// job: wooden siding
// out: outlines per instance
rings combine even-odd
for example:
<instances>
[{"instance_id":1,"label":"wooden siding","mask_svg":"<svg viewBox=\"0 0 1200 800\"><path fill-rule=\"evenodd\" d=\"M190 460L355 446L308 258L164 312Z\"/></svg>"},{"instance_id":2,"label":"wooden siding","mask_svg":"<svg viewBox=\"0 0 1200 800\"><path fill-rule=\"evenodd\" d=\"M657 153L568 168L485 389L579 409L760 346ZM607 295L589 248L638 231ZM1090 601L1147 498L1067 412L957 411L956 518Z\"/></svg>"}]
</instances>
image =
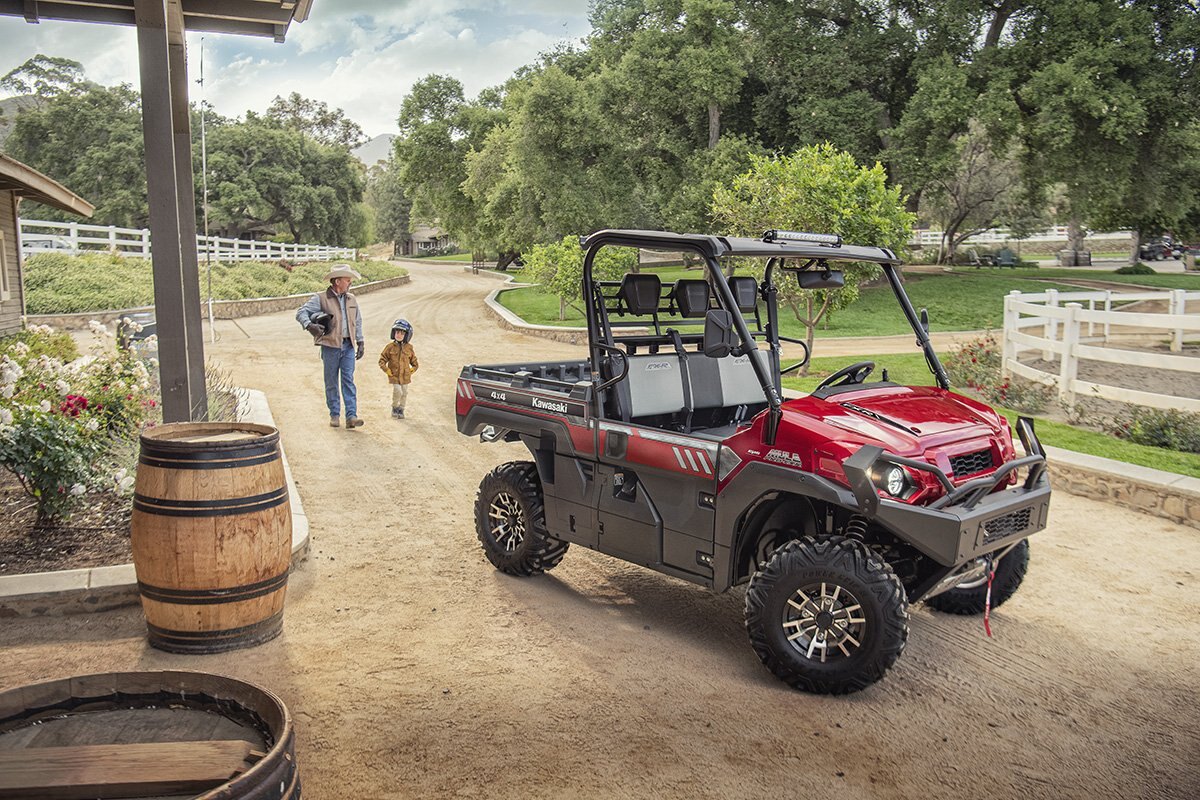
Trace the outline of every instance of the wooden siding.
<instances>
[{"instance_id":1,"label":"wooden siding","mask_svg":"<svg viewBox=\"0 0 1200 800\"><path fill-rule=\"evenodd\" d=\"M0 232L3 243L4 253L3 264L6 271L6 284L9 291L7 299L0 300L0 336L22 330L23 299L23 288L21 280L19 247L17 229L16 199L12 191L0 191Z\"/></svg>"}]
</instances>

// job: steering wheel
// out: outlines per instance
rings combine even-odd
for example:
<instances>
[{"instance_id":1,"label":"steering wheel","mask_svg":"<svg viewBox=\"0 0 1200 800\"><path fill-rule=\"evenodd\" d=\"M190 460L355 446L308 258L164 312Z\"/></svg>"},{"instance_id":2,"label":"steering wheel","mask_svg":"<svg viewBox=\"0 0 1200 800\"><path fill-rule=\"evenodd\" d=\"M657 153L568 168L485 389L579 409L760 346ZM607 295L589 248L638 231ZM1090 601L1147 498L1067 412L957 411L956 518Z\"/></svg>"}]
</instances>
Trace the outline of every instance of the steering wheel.
<instances>
[{"instance_id":1,"label":"steering wheel","mask_svg":"<svg viewBox=\"0 0 1200 800\"><path fill-rule=\"evenodd\" d=\"M830 375L817 386L814 392L829 387L851 385L864 383L875 367L875 362L869 361L862 361L841 369Z\"/></svg>"}]
</instances>

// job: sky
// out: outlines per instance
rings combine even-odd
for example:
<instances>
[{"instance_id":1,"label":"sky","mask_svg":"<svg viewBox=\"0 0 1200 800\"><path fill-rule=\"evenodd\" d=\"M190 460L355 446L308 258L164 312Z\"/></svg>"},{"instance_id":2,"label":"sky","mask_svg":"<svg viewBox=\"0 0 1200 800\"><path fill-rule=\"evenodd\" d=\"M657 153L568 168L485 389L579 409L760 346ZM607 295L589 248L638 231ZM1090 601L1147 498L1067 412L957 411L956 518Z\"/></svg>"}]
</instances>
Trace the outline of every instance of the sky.
<instances>
[{"instance_id":1,"label":"sky","mask_svg":"<svg viewBox=\"0 0 1200 800\"><path fill-rule=\"evenodd\" d=\"M504 81L513 71L561 41L576 41L589 33L588 0L529 0L521 3L481 0L315 0L308 21L290 26L285 44L257 37L203 33L205 98L218 113L232 117L264 110L274 97L295 91L341 109L371 137L396 131L396 117L404 95L415 81L430 73L450 74L462 82L468 97ZM73 59L83 64L87 78L102 84L139 83L134 28L47 20L33 26L20 17L0 16L0 76L39 53ZM199 73L201 34L188 33L188 56L192 101L200 99Z\"/></svg>"}]
</instances>

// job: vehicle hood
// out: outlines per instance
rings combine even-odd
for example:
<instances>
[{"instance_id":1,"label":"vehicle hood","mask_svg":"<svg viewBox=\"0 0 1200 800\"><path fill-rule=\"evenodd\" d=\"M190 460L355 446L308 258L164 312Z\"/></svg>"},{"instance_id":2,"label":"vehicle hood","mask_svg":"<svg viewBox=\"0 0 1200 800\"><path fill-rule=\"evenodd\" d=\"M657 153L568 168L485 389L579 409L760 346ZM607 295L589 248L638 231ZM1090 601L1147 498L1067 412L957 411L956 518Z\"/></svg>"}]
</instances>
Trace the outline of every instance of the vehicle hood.
<instances>
[{"instance_id":1,"label":"vehicle hood","mask_svg":"<svg viewBox=\"0 0 1200 800\"><path fill-rule=\"evenodd\" d=\"M997 434L1005 424L997 414L986 406L948 391L931 387L886 386L865 388L859 391L843 392L821 399L810 396L790 401L785 405L785 418L799 425L811 424L815 421L878 443L886 449L899 455L919 454L929 447L948 442Z\"/></svg>"}]
</instances>

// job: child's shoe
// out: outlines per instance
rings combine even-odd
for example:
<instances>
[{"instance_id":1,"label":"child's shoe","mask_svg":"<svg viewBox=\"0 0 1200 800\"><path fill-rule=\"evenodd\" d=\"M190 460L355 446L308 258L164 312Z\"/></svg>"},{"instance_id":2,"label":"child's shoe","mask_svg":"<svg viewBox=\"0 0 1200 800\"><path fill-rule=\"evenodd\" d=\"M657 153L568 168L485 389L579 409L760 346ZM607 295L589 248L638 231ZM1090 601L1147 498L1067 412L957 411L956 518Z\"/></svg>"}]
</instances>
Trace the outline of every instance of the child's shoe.
<instances>
[{"instance_id":1,"label":"child's shoe","mask_svg":"<svg viewBox=\"0 0 1200 800\"><path fill-rule=\"evenodd\" d=\"M403 419L403 413L400 408L392 407L392 419Z\"/></svg>"}]
</instances>

